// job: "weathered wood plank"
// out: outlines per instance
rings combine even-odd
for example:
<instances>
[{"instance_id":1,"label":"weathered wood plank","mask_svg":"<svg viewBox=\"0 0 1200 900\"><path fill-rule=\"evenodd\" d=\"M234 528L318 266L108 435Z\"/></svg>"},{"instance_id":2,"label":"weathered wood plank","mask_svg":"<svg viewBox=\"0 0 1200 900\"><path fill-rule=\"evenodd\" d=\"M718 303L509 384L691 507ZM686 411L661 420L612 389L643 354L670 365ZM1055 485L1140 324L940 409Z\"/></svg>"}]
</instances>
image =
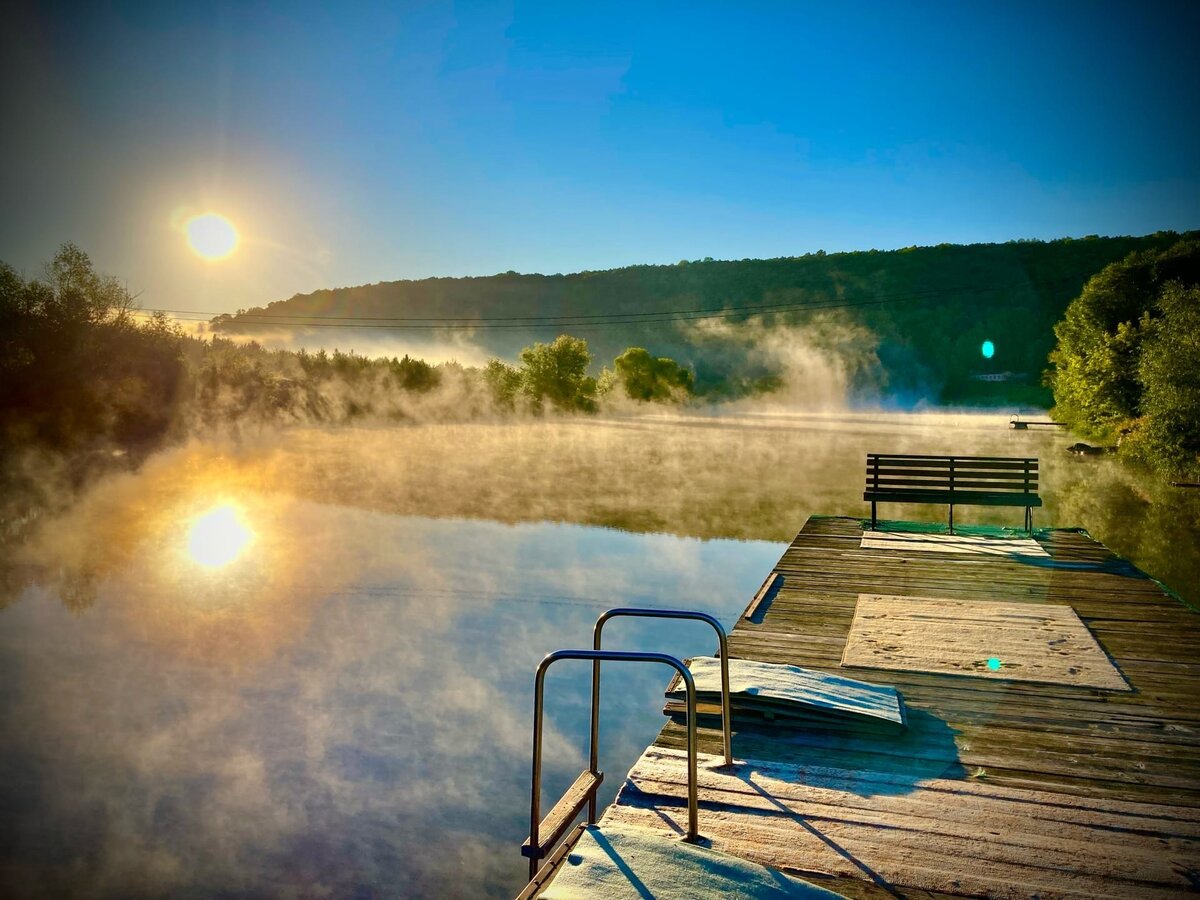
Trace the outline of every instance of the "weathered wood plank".
<instances>
[{"instance_id":1,"label":"weathered wood plank","mask_svg":"<svg viewBox=\"0 0 1200 900\"><path fill-rule=\"evenodd\" d=\"M776 572L772 572L767 577L752 599L743 614L744 619L753 621L763 607L764 603L769 602L781 589L784 581L783 576Z\"/></svg>"},{"instance_id":2,"label":"weathered wood plank","mask_svg":"<svg viewBox=\"0 0 1200 900\"><path fill-rule=\"evenodd\" d=\"M909 778L904 774L810 766L793 766L744 758L733 771L718 767L712 758L700 770L700 800L707 814L701 820L701 833L719 849L763 862L763 850L771 847L774 866L804 853L811 869L860 878L865 867L890 883L939 891L972 885L964 894L1008 895L1012 885L1024 885L1023 895L1064 896L1168 896L1189 886L1187 876L1176 864L1176 859L1194 857L1200 847L1200 822L1174 815L1170 808L1151 804L1077 798L1067 805L1054 793L1001 786L978 779ZM619 800L603 821L646 822L645 812L678 828L683 820L686 787L683 753L652 748L632 770ZM920 872L910 865L913 858L920 862Z\"/></svg>"},{"instance_id":3,"label":"weathered wood plank","mask_svg":"<svg viewBox=\"0 0 1200 900\"><path fill-rule=\"evenodd\" d=\"M764 613L738 622L728 642L732 657L803 667L894 687L906 698L909 728L888 736L839 723L794 725L735 719L734 751L741 762L733 771L701 766L701 829L714 847L800 875L847 897L1043 896L1171 897L1200 886L1200 615L1180 603L1146 575L1079 530L1041 530L1033 538L1049 557L1041 560L864 547L862 519L812 516L769 576L783 578ZM1013 605L1015 614L1055 605L1070 607L1133 688L1121 693L1062 683L1044 684L889 669L845 668L841 663L860 593L919 596ZM683 726L669 721L630 776L605 818L673 833L684 822ZM701 717L700 749L715 756L722 748L716 716ZM919 472L920 460L896 466Z\"/></svg>"},{"instance_id":4,"label":"weathered wood plank","mask_svg":"<svg viewBox=\"0 0 1200 900\"><path fill-rule=\"evenodd\" d=\"M983 603L950 599L860 594L842 658L842 666L966 675L977 678L1006 679L1126 691L1131 689L1070 606L1054 604L1025 604Z\"/></svg>"}]
</instances>

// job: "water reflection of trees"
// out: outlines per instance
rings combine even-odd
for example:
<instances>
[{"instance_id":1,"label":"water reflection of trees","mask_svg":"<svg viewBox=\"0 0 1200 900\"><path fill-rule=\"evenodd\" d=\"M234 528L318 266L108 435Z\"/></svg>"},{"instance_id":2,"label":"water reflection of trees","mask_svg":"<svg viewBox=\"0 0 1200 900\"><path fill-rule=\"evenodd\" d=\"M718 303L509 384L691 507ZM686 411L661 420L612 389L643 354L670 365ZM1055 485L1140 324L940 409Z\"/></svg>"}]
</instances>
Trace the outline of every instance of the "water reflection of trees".
<instances>
[{"instance_id":1,"label":"water reflection of trees","mask_svg":"<svg viewBox=\"0 0 1200 900\"><path fill-rule=\"evenodd\" d=\"M1076 470L1072 477L1064 480L1053 496L1052 512L1059 521L1078 523L1115 552L1131 560L1148 574L1164 583L1193 605L1200 604L1200 492L1174 488L1163 482L1109 461L1086 461L1067 468Z\"/></svg>"},{"instance_id":2,"label":"water reflection of trees","mask_svg":"<svg viewBox=\"0 0 1200 900\"><path fill-rule=\"evenodd\" d=\"M809 514L865 515L861 494L864 452L886 447L898 452L1032 454L1042 458L1042 492L1047 507L1035 516L1038 526L1081 527L1187 598L1200 601L1200 493L1175 489L1106 458L1077 459L1063 451L1071 436L1009 432L1001 419L910 417L876 421L788 420L625 420L411 426L402 428L338 430L299 429L281 433L279 442L251 449L199 444L158 457L142 474L122 477L120 490L106 489L89 493L75 518L63 518L45 531L19 568L10 566L2 590L9 599L33 581L52 584L71 609L86 610L104 578L129 566L148 538L146 510L175 503L187 492L179 483L313 501L332 508L351 507L401 515L517 522L555 521L708 539L790 540ZM1018 525L1009 511L965 508L964 521ZM940 522L944 510L929 506L891 508L888 515Z\"/></svg>"}]
</instances>

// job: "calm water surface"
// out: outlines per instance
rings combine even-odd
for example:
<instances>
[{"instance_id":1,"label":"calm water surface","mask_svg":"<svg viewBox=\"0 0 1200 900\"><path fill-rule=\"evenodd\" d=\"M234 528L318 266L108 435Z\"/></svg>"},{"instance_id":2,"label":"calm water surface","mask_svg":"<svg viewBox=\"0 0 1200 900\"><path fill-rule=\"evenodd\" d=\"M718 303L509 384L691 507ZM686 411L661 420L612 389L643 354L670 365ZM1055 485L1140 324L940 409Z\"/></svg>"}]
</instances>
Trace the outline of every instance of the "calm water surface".
<instances>
[{"instance_id":1,"label":"calm water surface","mask_svg":"<svg viewBox=\"0 0 1200 900\"><path fill-rule=\"evenodd\" d=\"M523 882L525 864L517 849L527 830L533 668L551 648L590 645L591 624L604 608L628 603L705 609L730 624L782 550L767 542L706 541L557 524L503 524L394 516L243 492L233 502L253 537L234 562L209 568L193 559L190 523L226 498L188 498L179 521L146 528L112 569L90 583L85 610L53 587L32 586L0 615L4 744L0 756L0 807L5 820L2 872L6 896L512 896ZM607 675L602 760L611 777L606 801L659 726L664 674L647 666ZM586 664L562 664L549 678L546 796L551 801L586 766ZM659 645L681 655L712 652L705 630L621 621L609 627L611 645Z\"/></svg>"},{"instance_id":2,"label":"calm water surface","mask_svg":"<svg viewBox=\"0 0 1200 900\"><path fill-rule=\"evenodd\" d=\"M235 446L193 445L151 460L141 471L100 485L23 547L0 611L0 894L17 897L512 896L524 880L518 848L527 828L533 669L550 649L588 645L595 616L615 605L682 606L710 611L730 625L809 513L866 515L861 496L864 453L868 451L1037 455L1043 462L1039 524L1083 527L1191 600L1200 599L1200 498L1138 477L1111 458L1077 460L1064 451L1071 435L1009 431L1002 416L773 416L414 427L251 435ZM635 665L606 675L602 757L608 799L660 725L665 672ZM563 664L549 677L545 796L550 803L586 764L587 664ZM684 656L713 651L704 627L619 620L611 626L612 646L659 648ZM960 521L1020 523L1022 511L962 508ZM942 521L944 507L884 507L884 516Z\"/></svg>"}]
</instances>

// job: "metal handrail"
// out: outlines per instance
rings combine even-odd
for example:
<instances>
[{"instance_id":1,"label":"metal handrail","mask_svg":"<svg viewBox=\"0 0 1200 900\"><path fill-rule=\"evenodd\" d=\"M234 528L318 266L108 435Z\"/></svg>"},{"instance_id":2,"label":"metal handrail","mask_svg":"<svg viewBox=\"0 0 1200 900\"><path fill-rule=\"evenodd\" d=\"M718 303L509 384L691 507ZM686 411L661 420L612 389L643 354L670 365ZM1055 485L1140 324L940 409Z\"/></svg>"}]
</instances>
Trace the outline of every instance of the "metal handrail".
<instances>
[{"instance_id":1,"label":"metal handrail","mask_svg":"<svg viewBox=\"0 0 1200 900\"><path fill-rule=\"evenodd\" d=\"M651 652L588 650L567 649L549 653L539 664L535 678L531 808L530 819L530 881L536 876L541 854L539 850L541 762L542 758L542 735L545 673L550 665L561 659L624 661L661 663L674 668L684 681L687 701L688 809L688 830L684 840L694 843L698 840L698 789L696 745L696 692L693 677L685 665L678 659L667 654ZM594 763L592 772L596 771Z\"/></svg>"},{"instance_id":2,"label":"metal handrail","mask_svg":"<svg viewBox=\"0 0 1200 900\"><path fill-rule=\"evenodd\" d=\"M718 636L722 686L721 700L722 710L723 744L725 765L733 765L732 747L727 633L719 621L712 615L700 611L642 608L614 608L603 613L596 621L593 634L593 649L601 650L603 627L609 619L620 617L660 618L704 621L714 629ZM600 661L593 661L590 754L590 765L592 773L597 771L598 749L600 674ZM592 808L590 819L594 820L595 812Z\"/></svg>"}]
</instances>

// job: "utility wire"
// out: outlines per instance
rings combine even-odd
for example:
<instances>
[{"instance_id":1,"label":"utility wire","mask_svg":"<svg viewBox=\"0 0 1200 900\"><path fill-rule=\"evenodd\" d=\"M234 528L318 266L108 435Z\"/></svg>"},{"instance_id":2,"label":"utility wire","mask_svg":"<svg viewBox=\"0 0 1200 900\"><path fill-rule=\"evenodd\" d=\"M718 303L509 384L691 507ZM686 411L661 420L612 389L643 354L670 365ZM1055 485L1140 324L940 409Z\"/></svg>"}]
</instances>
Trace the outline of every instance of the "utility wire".
<instances>
[{"instance_id":1,"label":"utility wire","mask_svg":"<svg viewBox=\"0 0 1200 900\"><path fill-rule=\"evenodd\" d=\"M547 328L592 328L734 318L758 312L797 312L855 308L902 303L945 296L959 297L998 292L1029 285L1028 280L1000 285L960 287L922 291L849 301L829 298L810 302L792 302L735 306L721 309L699 308L627 313L586 314L553 316L433 317L338 316L296 313L246 313L233 317L231 324L238 327L328 328L441 330L516 329ZM207 322L216 317L210 313L193 310L148 309L131 311L140 316L169 315L180 321ZM1068 282L1076 279L1064 276L1055 282Z\"/></svg>"},{"instance_id":2,"label":"utility wire","mask_svg":"<svg viewBox=\"0 0 1200 900\"><path fill-rule=\"evenodd\" d=\"M637 313L618 313L521 316L478 316L406 317L372 316L347 316L299 313L246 312L235 316L239 320L250 318L271 319L305 319L345 321L396 322L452 322L472 323L494 321L527 321L598 320L602 319L668 316L715 313L726 311L751 311L790 308L807 305L797 300L782 303L749 305L719 309L707 308L697 308L678 310L662 310ZM876 299L898 300L958 292L992 291L1021 286L1027 282L1015 282L1007 285L990 286L981 288L977 286L909 292ZM200 315L212 319L214 315L200 311L160 309L156 312Z\"/></svg>"}]
</instances>

